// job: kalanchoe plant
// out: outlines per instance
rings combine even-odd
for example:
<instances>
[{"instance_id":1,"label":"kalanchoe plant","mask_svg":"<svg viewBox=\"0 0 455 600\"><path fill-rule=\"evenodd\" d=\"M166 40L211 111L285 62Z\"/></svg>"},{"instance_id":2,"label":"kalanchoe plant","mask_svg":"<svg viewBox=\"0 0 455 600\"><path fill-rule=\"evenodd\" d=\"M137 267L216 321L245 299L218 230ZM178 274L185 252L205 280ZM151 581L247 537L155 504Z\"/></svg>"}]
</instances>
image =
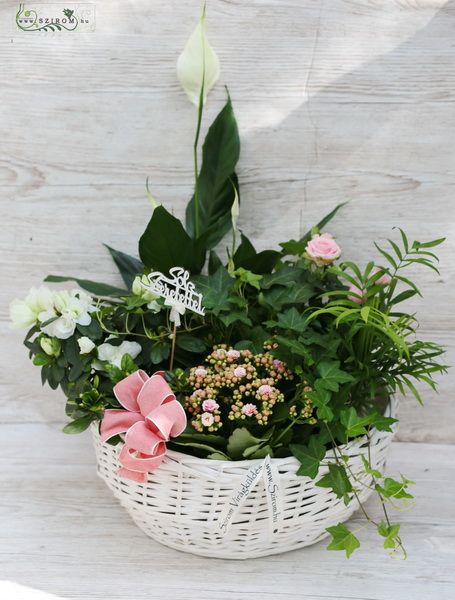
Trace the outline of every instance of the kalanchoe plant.
<instances>
[{"instance_id":1,"label":"kalanchoe plant","mask_svg":"<svg viewBox=\"0 0 455 600\"><path fill-rule=\"evenodd\" d=\"M203 458L226 460L295 456L301 464L297 474L317 480L317 486L329 488L347 504L357 500L368 523L373 524L387 549L404 553L398 525L390 521L388 507L411 498L408 479L387 477L372 467L369 442L372 430L391 431L397 421L384 411L392 395L409 391L421 402L418 383L436 388L435 376L447 368L439 361L444 350L436 343L417 339L417 318L401 309L401 303L421 293L406 273L415 264L437 271L437 258L432 250L444 241L409 241L403 230L384 247L377 246L382 264L371 261L363 268L352 262L338 262L342 249L325 228L343 205L338 205L300 239L283 242L278 248L257 251L251 241L237 229L240 198L236 168L240 152L238 129L230 97L209 128L203 145L200 169L198 147L206 95L218 77L218 63L203 34L203 16L198 35L193 38L179 62L179 77L198 107L194 151L195 185L183 223L152 198L155 208L139 243L139 259L107 246L123 280L122 287L66 276L48 276L47 282L74 281L83 289L53 292L44 287L32 289L26 298L11 303L11 317L14 325L30 328L24 340L34 364L41 367L42 382L62 389L67 398L66 411L71 420L64 430L69 434L85 430L91 422L101 420L106 409L121 408L113 392L114 385L139 369L151 373L161 370L188 415L187 429L169 443L171 448ZM192 313L183 306L155 295L146 286L150 271L166 272L178 265L190 271L192 281L203 295L204 315ZM329 550L345 550L347 557L360 545L356 535L341 523L327 529L332 536ZM363 471L361 478L352 471L349 457L343 453L344 444L361 436L364 442ZM363 486L375 489L384 515L379 522L370 516L359 497ZM203 71L185 72L198 52L207 53ZM218 244L230 231L232 236L225 261L218 253Z\"/></svg>"}]
</instances>

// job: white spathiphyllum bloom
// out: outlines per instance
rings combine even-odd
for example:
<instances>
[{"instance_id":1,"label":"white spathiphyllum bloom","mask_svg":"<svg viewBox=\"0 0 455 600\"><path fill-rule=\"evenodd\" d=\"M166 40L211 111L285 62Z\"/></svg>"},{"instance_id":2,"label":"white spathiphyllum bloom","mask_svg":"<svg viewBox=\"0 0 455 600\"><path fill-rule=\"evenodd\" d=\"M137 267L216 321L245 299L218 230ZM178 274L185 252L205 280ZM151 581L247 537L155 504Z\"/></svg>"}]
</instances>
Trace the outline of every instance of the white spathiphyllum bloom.
<instances>
[{"instance_id":1,"label":"white spathiphyllum bloom","mask_svg":"<svg viewBox=\"0 0 455 600\"><path fill-rule=\"evenodd\" d=\"M179 57L177 63L177 76L182 86L192 103L199 107L199 101L202 85L203 87L203 103L205 104L206 98L208 94L218 80L220 72L219 61L218 57L209 43L205 33L205 7L203 13L196 28L191 35L183 51Z\"/></svg>"},{"instance_id":2,"label":"white spathiphyllum bloom","mask_svg":"<svg viewBox=\"0 0 455 600\"><path fill-rule=\"evenodd\" d=\"M48 318L57 317L47 325L41 328L43 332L52 337L56 337L60 339L67 339L73 335L77 324L85 326L91 324L91 318L90 313L97 309L96 308L90 295L80 290L58 291L54 296L54 308L47 316Z\"/></svg>"},{"instance_id":3,"label":"white spathiphyllum bloom","mask_svg":"<svg viewBox=\"0 0 455 600\"><path fill-rule=\"evenodd\" d=\"M39 321L44 322L49 311L52 311L53 305L53 293L47 287L41 286L38 288L32 287L24 300L14 299L10 304L10 317L13 327L18 328L30 327Z\"/></svg>"},{"instance_id":4,"label":"white spathiphyllum bloom","mask_svg":"<svg viewBox=\"0 0 455 600\"><path fill-rule=\"evenodd\" d=\"M77 341L78 344L80 349L80 354L87 354L91 352L95 347L95 343L89 338L86 336L81 336Z\"/></svg>"},{"instance_id":5,"label":"white spathiphyllum bloom","mask_svg":"<svg viewBox=\"0 0 455 600\"><path fill-rule=\"evenodd\" d=\"M171 308L169 317L170 321L175 323L176 327L178 327L181 325L181 321L180 316L184 314L187 308L181 303L171 298L167 298L164 304Z\"/></svg>"},{"instance_id":6,"label":"white spathiphyllum bloom","mask_svg":"<svg viewBox=\"0 0 455 600\"><path fill-rule=\"evenodd\" d=\"M101 344L98 348L98 360L106 361L120 369L122 358L126 354L130 355L133 359L137 357L142 350L141 346L136 342L128 341L124 341L118 346L114 346L108 343Z\"/></svg>"}]
</instances>

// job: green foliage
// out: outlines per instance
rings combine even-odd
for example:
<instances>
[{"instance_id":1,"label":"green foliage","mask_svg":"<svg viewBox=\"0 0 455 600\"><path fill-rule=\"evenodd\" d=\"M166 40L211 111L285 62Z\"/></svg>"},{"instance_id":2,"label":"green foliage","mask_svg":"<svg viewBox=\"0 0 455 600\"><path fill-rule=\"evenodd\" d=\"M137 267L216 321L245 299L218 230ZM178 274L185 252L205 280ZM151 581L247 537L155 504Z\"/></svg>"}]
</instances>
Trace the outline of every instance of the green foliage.
<instances>
[{"instance_id":1,"label":"green foliage","mask_svg":"<svg viewBox=\"0 0 455 600\"><path fill-rule=\"evenodd\" d=\"M71 281L76 282L81 288L96 296L107 297L111 296L113 297L125 295L126 290L107 284L69 276L62 276L48 275L43 281L57 283Z\"/></svg>"},{"instance_id":2,"label":"green foliage","mask_svg":"<svg viewBox=\"0 0 455 600\"><path fill-rule=\"evenodd\" d=\"M120 251L114 249L106 244L104 244L108 250L117 267L124 282L128 289L131 289L135 276L144 272L144 265L141 261L134 257Z\"/></svg>"},{"instance_id":3,"label":"green foliage","mask_svg":"<svg viewBox=\"0 0 455 600\"><path fill-rule=\"evenodd\" d=\"M300 462L300 466L296 475L309 477L315 479L318 473L321 460L324 458L326 451L325 445L318 441L317 437L311 437L309 441L308 445L296 444L291 444L290 449L292 453Z\"/></svg>"},{"instance_id":4,"label":"green foliage","mask_svg":"<svg viewBox=\"0 0 455 600\"><path fill-rule=\"evenodd\" d=\"M332 537L332 540L327 547L328 550L345 551L348 559L354 551L360 547L360 543L357 537L342 523L336 524L338 525L327 528L327 530Z\"/></svg>"},{"instance_id":5,"label":"green foliage","mask_svg":"<svg viewBox=\"0 0 455 600\"><path fill-rule=\"evenodd\" d=\"M319 487L330 488L338 498L342 498L346 505L350 503L350 498L349 494L353 491L352 485L347 475L346 469L343 465L335 463L330 463L328 466L328 472L315 484Z\"/></svg>"},{"instance_id":6,"label":"green foliage","mask_svg":"<svg viewBox=\"0 0 455 600\"><path fill-rule=\"evenodd\" d=\"M197 180L198 192L198 219L196 219L196 200L194 196L189 203L186 210L186 230L192 239L202 239L205 249L211 249L221 240L231 227L231 208L238 190L238 183L235 171L240 152L240 144L238 130L230 98L209 128L202 150L202 166Z\"/></svg>"}]
</instances>

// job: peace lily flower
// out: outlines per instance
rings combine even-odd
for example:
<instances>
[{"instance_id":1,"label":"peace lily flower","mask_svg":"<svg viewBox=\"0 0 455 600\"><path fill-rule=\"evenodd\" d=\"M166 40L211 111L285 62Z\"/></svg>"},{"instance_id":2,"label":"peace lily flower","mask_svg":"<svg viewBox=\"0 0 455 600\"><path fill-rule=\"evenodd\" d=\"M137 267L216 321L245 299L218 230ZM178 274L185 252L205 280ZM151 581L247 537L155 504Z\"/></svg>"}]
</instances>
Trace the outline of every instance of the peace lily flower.
<instances>
[{"instance_id":1,"label":"peace lily flower","mask_svg":"<svg viewBox=\"0 0 455 600\"><path fill-rule=\"evenodd\" d=\"M177 76L183 88L192 103L198 106L202 88L203 103L204 105L208 94L218 80L220 72L218 57L209 43L205 33L205 7L197 26L188 40L186 45L177 62Z\"/></svg>"},{"instance_id":2,"label":"peace lily flower","mask_svg":"<svg viewBox=\"0 0 455 600\"><path fill-rule=\"evenodd\" d=\"M121 368L122 357L126 354L130 355L133 359L137 357L142 350L141 346L137 342L127 341L123 341L120 345L116 346L105 342L98 347L98 360L106 361L115 366Z\"/></svg>"},{"instance_id":3,"label":"peace lily flower","mask_svg":"<svg viewBox=\"0 0 455 600\"><path fill-rule=\"evenodd\" d=\"M48 311L52 310L53 304L53 293L47 287L41 286L38 288L32 287L24 300L14 299L10 304L10 318L12 322L12 327L17 328L21 328L30 327L40 321L45 322Z\"/></svg>"},{"instance_id":4,"label":"peace lily flower","mask_svg":"<svg viewBox=\"0 0 455 600\"><path fill-rule=\"evenodd\" d=\"M187 308L181 303L171 298L166 298L164 305L171 308L170 314L169 318L171 322L174 322L176 327L178 327L181 325L181 321L180 316L184 314Z\"/></svg>"}]
</instances>

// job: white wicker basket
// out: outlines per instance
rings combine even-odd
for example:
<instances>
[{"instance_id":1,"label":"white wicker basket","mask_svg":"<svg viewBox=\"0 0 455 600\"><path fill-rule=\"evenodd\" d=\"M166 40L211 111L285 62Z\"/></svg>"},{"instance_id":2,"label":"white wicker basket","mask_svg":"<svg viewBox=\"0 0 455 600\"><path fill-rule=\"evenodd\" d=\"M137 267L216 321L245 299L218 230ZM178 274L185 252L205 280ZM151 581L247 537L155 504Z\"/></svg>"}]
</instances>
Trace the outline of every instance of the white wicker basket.
<instances>
[{"instance_id":1,"label":"white wicker basket","mask_svg":"<svg viewBox=\"0 0 455 600\"><path fill-rule=\"evenodd\" d=\"M277 496L280 509L273 515L266 483L262 476L241 505L233 511L230 527L223 536L220 528L220 520L251 468L263 464L263 460L233 461L222 461L203 459L169 450L162 464L155 472L149 474L147 484L141 484L120 478L116 473L119 466L117 459L120 447L101 443L97 425L93 425L92 430L98 465L98 473L141 529L152 538L170 547L202 556L235 559L244 559L281 553L313 544L326 536L326 528L348 519L358 507L354 499L348 506L329 489L315 486L314 480L296 475L299 464L294 457L270 460L278 482ZM394 433L374 431L371 436L371 466L381 471L385 468L386 454ZM351 456L350 467L356 475L362 470L360 455L366 452L365 439L359 438L343 446L343 454ZM364 501L369 495L370 490L362 486L358 496ZM387 415L395 416L395 400L387 408ZM326 467L321 467L319 475L327 471ZM325 458L334 457L329 451Z\"/></svg>"}]
</instances>

